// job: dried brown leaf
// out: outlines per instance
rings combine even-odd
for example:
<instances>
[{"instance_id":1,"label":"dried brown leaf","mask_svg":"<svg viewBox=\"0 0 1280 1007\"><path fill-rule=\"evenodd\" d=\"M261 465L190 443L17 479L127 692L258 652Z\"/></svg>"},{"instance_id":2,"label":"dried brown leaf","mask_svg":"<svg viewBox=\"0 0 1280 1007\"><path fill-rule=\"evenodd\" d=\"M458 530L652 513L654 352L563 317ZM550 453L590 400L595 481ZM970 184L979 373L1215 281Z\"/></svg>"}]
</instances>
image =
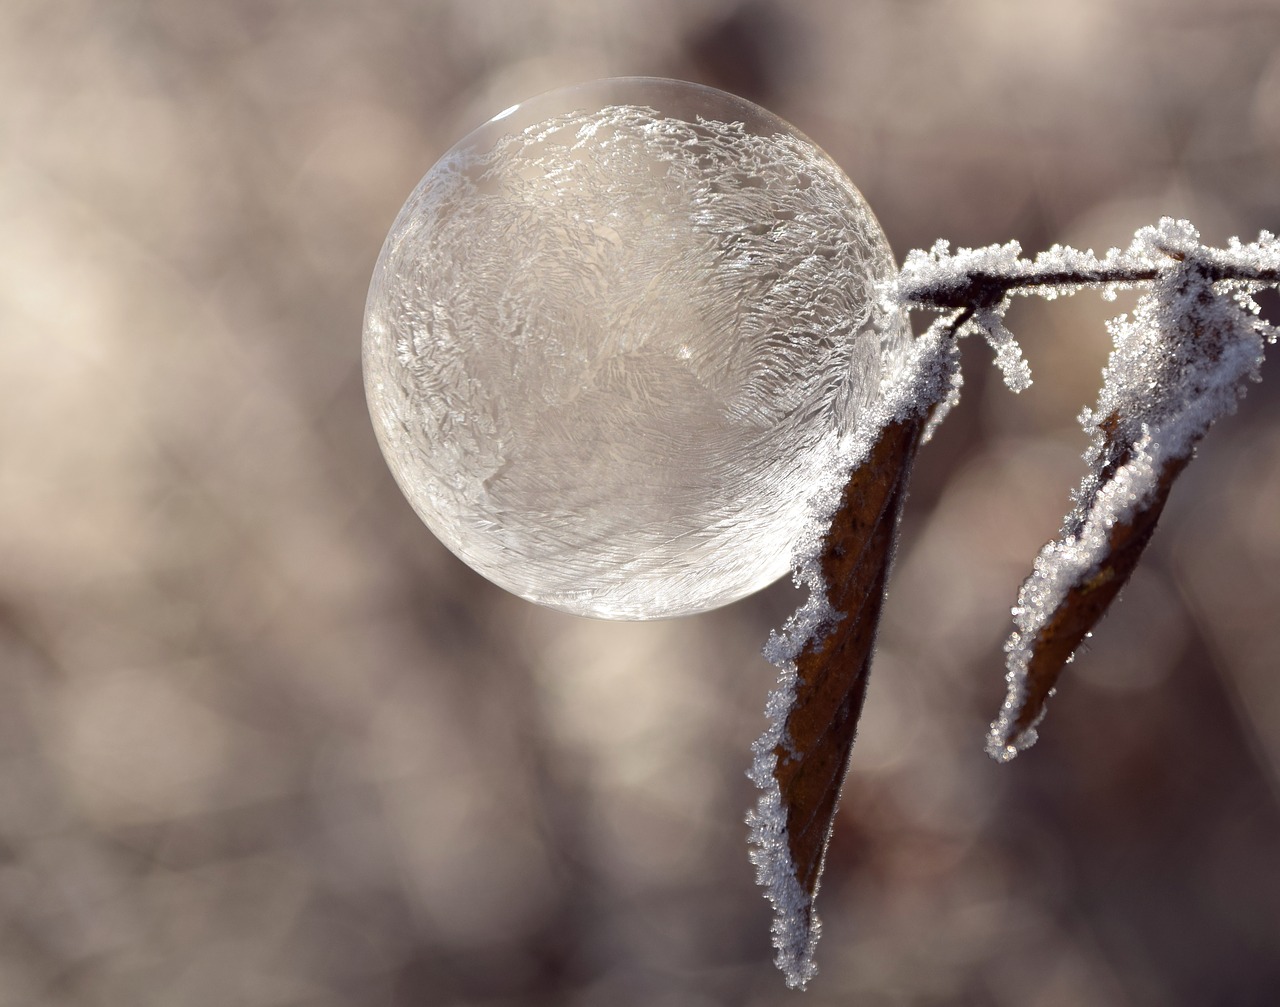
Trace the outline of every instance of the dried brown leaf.
<instances>
[{"instance_id":1,"label":"dried brown leaf","mask_svg":"<svg viewBox=\"0 0 1280 1007\"><path fill-rule=\"evenodd\" d=\"M1084 567L1031 639L1025 666L1018 670L1018 686L994 727L989 749L996 758L1008 759L1034 740L1034 729L1043 716L1060 675L1073 654L1105 614L1134 571L1155 530L1173 484L1191 458L1189 453L1164 459L1149 490L1132 506L1126 519L1116 522L1110 529L1105 553L1095 565ZM1101 464L1089 496L1076 515L1079 528L1097 519L1100 495L1113 484L1135 453L1135 444L1122 438L1119 418L1113 413L1100 424L1105 436Z\"/></svg>"},{"instance_id":2,"label":"dried brown leaf","mask_svg":"<svg viewBox=\"0 0 1280 1007\"><path fill-rule=\"evenodd\" d=\"M778 761L774 772L786 817L786 836L795 876L809 900L810 917L859 718L896 535L896 529L922 427L920 419L894 422L883 430L867 461L852 473L823 544L821 566L830 604L839 618L827 633L810 638L796 660L797 679L794 702L784 722L782 739L774 750Z\"/></svg>"}]
</instances>

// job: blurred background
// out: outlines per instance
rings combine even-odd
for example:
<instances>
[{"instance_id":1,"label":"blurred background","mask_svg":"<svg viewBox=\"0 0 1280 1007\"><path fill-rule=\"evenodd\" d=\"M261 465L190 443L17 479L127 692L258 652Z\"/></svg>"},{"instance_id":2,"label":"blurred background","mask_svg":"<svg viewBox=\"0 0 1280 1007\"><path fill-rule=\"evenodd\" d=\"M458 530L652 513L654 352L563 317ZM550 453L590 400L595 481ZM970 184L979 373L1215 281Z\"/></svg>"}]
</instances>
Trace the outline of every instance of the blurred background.
<instances>
[{"instance_id":1,"label":"blurred background","mask_svg":"<svg viewBox=\"0 0 1280 1007\"><path fill-rule=\"evenodd\" d=\"M758 648L800 599L787 583L704 617L645 624L595 623L536 609L480 580L436 543L401 498L379 455L365 409L358 350L365 290L385 231L417 179L454 140L505 106L546 89L599 76L654 73L735 90L791 120L830 152L863 190L899 255L942 236L968 246L1018 238L1030 252L1059 240L1102 250L1165 213L1190 217L1210 240L1280 229L1280 4L1275 0L744 2L737 0L441 0L369 2L5 0L0 28L0 1005L223 1007L795 1004L770 962L769 909L752 882L742 817L756 796L744 773L774 675ZM1109 345L1102 323L1118 307L1088 296L1012 312L1038 381L1018 399L1005 392L980 345L967 347L965 400L921 456L860 735L819 903L826 930L807 1004L1244 1005L1276 1003L1280 977L1280 378L1272 373L1209 438L1175 492L1147 562L1064 681L1036 748L1005 768L986 759L982 740L1003 694L1001 648L1016 587L1067 508L1085 444L1074 417L1094 397Z\"/></svg>"}]
</instances>

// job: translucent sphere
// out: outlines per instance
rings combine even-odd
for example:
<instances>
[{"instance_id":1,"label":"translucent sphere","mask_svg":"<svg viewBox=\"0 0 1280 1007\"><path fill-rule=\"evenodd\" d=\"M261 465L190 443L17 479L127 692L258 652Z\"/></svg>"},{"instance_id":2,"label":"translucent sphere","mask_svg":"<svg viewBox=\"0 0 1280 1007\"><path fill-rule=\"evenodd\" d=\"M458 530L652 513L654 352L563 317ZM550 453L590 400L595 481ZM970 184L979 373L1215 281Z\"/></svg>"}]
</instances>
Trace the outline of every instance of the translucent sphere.
<instances>
[{"instance_id":1,"label":"translucent sphere","mask_svg":"<svg viewBox=\"0 0 1280 1007\"><path fill-rule=\"evenodd\" d=\"M815 489L830 478L859 410L876 395L882 373L907 339L901 317L875 319L875 286L897 268L884 235L860 194L832 159L790 125L747 101L706 87L659 79L615 79L553 92L506 110L458 143L432 167L403 206L385 242L367 296L363 349L366 389L377 436L394 477L421 518L452 552L493 582L530 600L581 615L641 619L697 612L731 602L772 582L786 571Z\"/></svg>"}]
</instances>

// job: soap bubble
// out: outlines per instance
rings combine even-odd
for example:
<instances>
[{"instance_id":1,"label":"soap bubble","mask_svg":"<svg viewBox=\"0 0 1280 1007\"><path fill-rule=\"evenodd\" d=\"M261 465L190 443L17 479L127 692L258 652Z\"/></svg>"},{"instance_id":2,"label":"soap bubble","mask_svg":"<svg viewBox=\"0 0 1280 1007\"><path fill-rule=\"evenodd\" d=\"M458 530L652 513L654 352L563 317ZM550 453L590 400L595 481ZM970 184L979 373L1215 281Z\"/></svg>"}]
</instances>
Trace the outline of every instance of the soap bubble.
<instances>
[{"instance_id":1,"label":"soap bubble","mask_svg":"<svg viewBox=\"0 0 1280 1007\"><path fill-rule=\"evenodd\" d=\"M897 269L881 229L860 194L830 158L787 123L745 100L699 85L655 79L618 79L556 91L508 109L458 143L431 168L402 208L383 246L368 295L363 346L366 389L378 439L395 479L421 518L455 554L491 581L530 600L581 615L641 619L699 612L741 598L785 574L815 490L831 480L856 420L907 338L902 317L875 320L875 285Z\"/></svg>"}]
</instances>

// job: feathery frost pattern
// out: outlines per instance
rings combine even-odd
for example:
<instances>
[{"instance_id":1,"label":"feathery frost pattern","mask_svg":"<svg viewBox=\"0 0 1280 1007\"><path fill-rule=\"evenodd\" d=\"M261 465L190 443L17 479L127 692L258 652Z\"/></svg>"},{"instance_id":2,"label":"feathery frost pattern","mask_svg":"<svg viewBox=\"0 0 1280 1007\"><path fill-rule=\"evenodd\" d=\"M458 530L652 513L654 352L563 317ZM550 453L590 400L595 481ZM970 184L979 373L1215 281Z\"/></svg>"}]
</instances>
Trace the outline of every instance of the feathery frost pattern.
<instances>
[{"instance_id":1,"label":"feathery frost pattern","mask_svg":"<svg viewBox=\"0 0 1280 1007\"><path fill-rule=\"evenodd\" d=\"M904 325L872 331L877 285L896 272L892 254L871 210L836 164L779 120L748 124L634 103L556 112L518 130L506 119L450 152L426 175L396 221L370 288L365 368L376 430L397 480L432 531L472 567L516 594L576 613L617 618L652 618L705 610L755 591L783 575L809 499L879 385L884 357L899 353L909 337ZM745 116L748 109L677 91L676 97L706 111ZM673 86L636 83L633 97L669 106Z\"/></svg>"}]
</instances>

